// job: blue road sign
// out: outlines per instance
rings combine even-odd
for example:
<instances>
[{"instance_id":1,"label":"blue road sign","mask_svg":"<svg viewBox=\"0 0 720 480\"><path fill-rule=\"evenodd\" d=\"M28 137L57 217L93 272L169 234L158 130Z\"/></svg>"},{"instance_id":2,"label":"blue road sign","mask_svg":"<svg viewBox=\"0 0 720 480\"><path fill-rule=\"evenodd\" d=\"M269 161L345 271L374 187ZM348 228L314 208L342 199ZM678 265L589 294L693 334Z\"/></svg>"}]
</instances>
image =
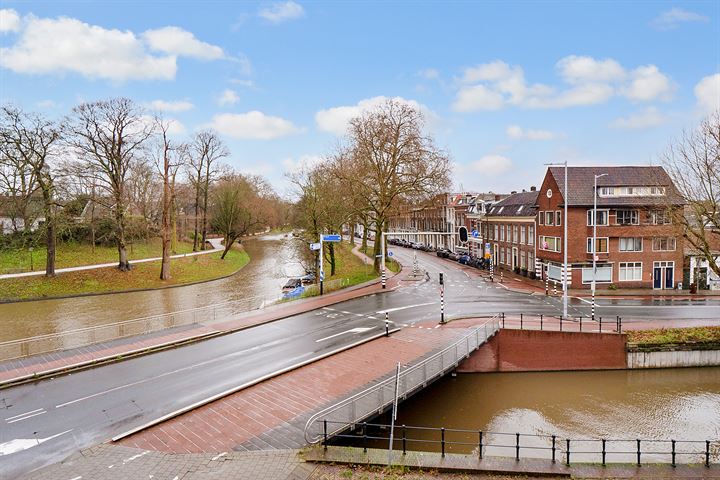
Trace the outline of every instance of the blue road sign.
<instances>
[{"instance_id":1,"label":"blue road sign","mask_svg":"<svg viewBox=\"0 0 720 480\"><path fill-rule=\"evenodd\" d=\"M388 254L388 256L392 257L393 256L393 252L391 251L389 251Z\"/></svg>"},{"instance_id":2,"label":"blue road sign","mask_svg":"<svg viewBox=\"0 0 720 480\"><path fill-rule=\"evenodd\" d=\"M330 242L340 242L341 240L341 235L337 234L330 234L328 235L323 235L322 237L323 241Z\"/></svg>"},{"instance_id":3,"label":"blue road sign","mask_svg":"<svg viewBox=\"0 0 720 480\"><path fill-rule=\"evenodd\" d=\"M479 236L479 232L476 230L472 230L472 235L474 238L478 238Z\"/></svg>"}]
</instances>

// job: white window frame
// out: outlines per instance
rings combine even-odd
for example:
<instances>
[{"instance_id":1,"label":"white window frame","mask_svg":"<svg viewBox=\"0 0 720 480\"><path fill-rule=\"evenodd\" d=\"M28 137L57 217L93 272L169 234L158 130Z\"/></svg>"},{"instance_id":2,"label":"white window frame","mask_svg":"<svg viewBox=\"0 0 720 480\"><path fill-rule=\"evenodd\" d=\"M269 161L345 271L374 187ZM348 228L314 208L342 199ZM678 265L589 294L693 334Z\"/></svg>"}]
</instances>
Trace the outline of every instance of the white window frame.
<instances>
[{"instance_id":1,"label":"white window frame","mask_svg":"<svg viewBox=\"0 0 720 480\"><path fill-rule=\"evenodd\" d=\"M653 210L650 212L651 222L649 222L653 225L672 225L672 216L670 212L666 210ZM664 222L658 222L658 217L660 217Z\"/></svg>"},{"instance_id":2,"label":"white window frame","mask_svg":"<svg viewBox=\"0 0 720 480\"><path fill-rule=\"evenodd\" d=\"M618 252L643 252L643 243L644 245L643 237L620 237L618 240ZM623 240L632 240L633 246L634 247L636 242L634 241L639 240L640 242L640 248L636 250L634 248L633 250L623 249Z\"/></svg>"},{"instance_id":3,"label":"white window frame","mask_svg":"<svg viewBox=\"0 0 720 480\"><path fill-rule=\"evenodd\" d=\"M605 212L604 213L605 223L599 224L597 226L609 226L609 209L597 209L598 214ZM593 226L594 214L594 209L587 209L587 226ZM602 218L602 215L599 216Z\"/></svg>"},{"instance_id":4,"label":"white window frame","mask_svg":"<svg viewBox=\"0 0 720 480\"><path fill-rule=\"evenodd\" d=\"M587 237L586 245L588 254L605 254L609 253L609 237L596 237L596 249L597 247L597 242L605 240L606 250L604 251L598 250L594 253L591 249L593 237Z\"/></svg>"},{"instance_id":5,"label":"white window frame","mask_svg":"<svg viewBox=\"0 0 720 480\"><path fill-rule=\"evenodd\" d=\"M513 232L513 239L512 243L516 244L520 242L519 241L518 235L519 237L518 230L518 226L516 225L515 224L512 228Z\"/></svg>"},{"instance_id":6,"label":"white window frame","mask_svg":"<svg viewBox=\"0 0 720 480\"><path fill-rule=\"evenodd\" d=\"M601 284L607 284L612 283L613 266L611 264L607 265L598 265L596 275L596 283ZM581 284L591 284L593 277L592 267L584 267L580 269L581 271ZM609 268L609 276L607 271ZM603 274L606 276L603 279Z\"/></svg>"},{"instance_id":7,"label":"white window frame","mask_svg":"<svg viewBox=\"0 0 720 480\"><path fill-rule=\"evenodd\" d=\"M548 226L554 226L554 211L546 211L545 214L545 225ZM548 223L548 218L551 221L549 222Z\"/></svg>"},{"instance_id":8,"label":"white window frame","mask_svg":"<svg viewBox=\"0 0 720 480\"><path fill-rule=\"evenodd\" d=\"M555 224L556 226L560 226L563 225L561 216L562 216L561 212L560 210L556 210L555 213Z\"/></svg>"},{"instance_id":9,"label":"white window frame","mask_svg":"<svg viewBox=\"0 0 720 480\"><path fill-rule=\"evenodd\" d=\"M538 214L539 218L538 219L538 224L540 225L544 225L544 216L545 212L544 211L540 211Z\"/></svg>"},{"instance_id":10,"label":"white window frame","mask_svg":"<svg viewBox=\"0 0 720 480\"><path fill-rule=\"evenodd\" d=\"M639 217L640 217L638 209L616 209L616 225L639 225ZM628 223L621 223L619 219L621 212L625 213L629 213L631 217L631 221Z\"/></svg>"},{"instance_id":11,"label":"white window frame","mask_svg":"<svg viewBox=\"0 0 720 480\"><path fill-rule=\"evenodd\" d=\"M528 228L527 240L527 244L532 246L534 243L535 234L534 227L533 225L529 225Z\"/></svg>"},{"instance_id":12,"label":"white window frame","mask_svg":"<svg viewBox=\"0 0 720 480\"><path fill-rule=\"evenodd\" d=\"M526 244L525 237L526 239L526 227L524 226L520 226L520 239L519 243L523 245Z\"/></svg>"},{"instance_id":13,"label":"white window frame","mask_svg":"<svg viewBox=\"0 0 720 480\"><path fill-rule=\"evenodd\" d=\"M619 282L635 282L642 281L643 269L643 262L619 262L618 279ZM622 274L624 269L627 277L627 270L630 269L633 273L633 278L629 279L628 278L622 279ZM635 272L636 274L639 267L639 278L635 278ZM628 265L633 265L632 267L628 267Z\"/></svg>"},{"instance_id":14,"label":"white window frame","mask_svg":"<svg viewBox=\"0 0 720 480\"><path fill-rule=\"evenodd\" d=\"M675 251L677 246L676 238L671 236L666 236L664 237L653 237L652 242L653 243L652 248L654 252L668 252ZM656 248L656 240L659 241L666 240L668 244L668 248L664 249L662 248ZM669 248L670 239L672 242L672 248Z\"/></svg>"},{"instance_id":15,"label":"white window frame","mask_svg":"<svg viewBox=\"0 0 720 480\"><path fill-rule=\"evenodd\" d=\"M561 253L560 237L548 236L540 236L540 243L538 247L540 250L558 253ZM553 239L557 249L546 248L548 249L543 248L543 244L547 242L549 248L551 243L546 241L549 239Z\"/></svg>"}]
</instances>

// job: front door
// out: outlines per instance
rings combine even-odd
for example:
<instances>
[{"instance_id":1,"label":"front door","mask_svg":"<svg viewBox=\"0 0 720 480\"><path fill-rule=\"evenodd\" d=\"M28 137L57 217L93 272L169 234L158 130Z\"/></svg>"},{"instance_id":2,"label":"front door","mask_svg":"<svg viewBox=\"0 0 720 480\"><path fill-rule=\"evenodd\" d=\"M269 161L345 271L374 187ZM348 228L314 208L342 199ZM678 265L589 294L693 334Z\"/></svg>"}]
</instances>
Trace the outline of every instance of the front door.
<instances>
[{"instance_id":1,"label":"front door","mask_svg":"<svg viewBox=\"0 0 720 480\"><path fill-rule=\"evenodd\" d=\"M518 266L518 249L515 247L513 247L512 250L512 268L513 270L517 268Z\"/></svg>"},{"instance_id":2,"label":"front door","mask_svg":"<svg viewBox=\"0 0 720 480\"><path fill-rule=\"evenodd\" d=\"M653 272L653 288L656 289L661 289L662 287L662 271L661 267L660 267L655 266Z\"/></svg>"},{"instance_id":3,"label":"front door","mask_svg":"<svg viewBox=\"0 0 720 480\"><path fill-rule=\"evenodd\" d=\"M674 267L672 266L667 266L665 269L665 289L673 289L674 285Z\"/></svg>"}]
</instances>

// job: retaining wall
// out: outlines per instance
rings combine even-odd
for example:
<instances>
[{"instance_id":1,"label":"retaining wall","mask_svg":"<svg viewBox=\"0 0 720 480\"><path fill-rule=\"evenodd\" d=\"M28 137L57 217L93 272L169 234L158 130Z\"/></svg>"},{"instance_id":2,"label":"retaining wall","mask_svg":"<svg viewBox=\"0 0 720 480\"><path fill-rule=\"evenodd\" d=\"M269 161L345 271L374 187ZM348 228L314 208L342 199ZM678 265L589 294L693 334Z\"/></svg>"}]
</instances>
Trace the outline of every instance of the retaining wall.
<instances>
[{"instance_id":1,"label":"retaining wall","mask_svg":"<svg viewBox=\"0 0 720 480\"><path fill-rule=\"evenodd\" d=\"M720 350L678 350L676 351L653 351L649 352L637 351L631 351L627 353L627 364L628 368L664 368L685 367L720 366Z\"/></svg>"},{"instance_id":2,"label":"retaining wall","mask_svg":"<svg viewBox=\"0 0 720 480\"><path fill-rule=\"evenodd\" d=\"M464 373L581 370L612 369L628 369L626 350L626 334L587 333L527 330L501 329L494 337L458 366L457 371Z\"/></svg>"}]
</instances>

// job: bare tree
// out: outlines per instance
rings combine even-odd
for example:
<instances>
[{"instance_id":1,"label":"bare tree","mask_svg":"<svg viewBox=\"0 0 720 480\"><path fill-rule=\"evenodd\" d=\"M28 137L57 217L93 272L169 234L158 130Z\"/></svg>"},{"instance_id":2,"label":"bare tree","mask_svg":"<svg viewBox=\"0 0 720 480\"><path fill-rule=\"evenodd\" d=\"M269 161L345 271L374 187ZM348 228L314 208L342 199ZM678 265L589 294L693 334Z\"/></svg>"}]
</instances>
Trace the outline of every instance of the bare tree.
<instances>
[{"instance_id":1,"label":"bare tree","mask_svg":"<svg viewBox=\"0 0 720 480\"><path fill-rule=\"evenodd\" d=\"M198 237L201 235L200 250L204 250L207 237L207 216L210 184L217 173L217 160L229 156L229 151L217 134L209 130L197 133L191 145L191 161L189 165L190 177L195 189L195 220L194 229L193 252L198 250ZM201 222L199 215L202 210Z\"/></svg>"},{"instance_id":2,"label":"bare tree","mask_svg":"<svg viewBox=\"0 0 720 480\"><path fill-rule=\"evenodd\" d=\"M684 237L696 253L708 261L708 265L716 274L720 276L720 265L716 260L720 247L720 109L703 120L697 129L684 132L682 136L675 144L671 145L662 157L662 164L686 202L686 210L677 209L673 219L682 227Z\"/></svg>"},{"instance_id":3,"label":"bare tree","mask_svg":"<svg viewBox=\"0 0 720 480\"><path fill-rule=\"evenodd\" d=\"M253 232L266 224L267 211L257 179L240 175L236 175L221 181L216 188L213 196L212 225L215 231L223 235L224 241L224 250L220 259L224 259L227 253L238 238Z\"/></svg>"},{"instance_id":4,"label":"bare tree","mask_svg":"<svg viewBox=\"0 0 720 480\"><path fill-rule=\"evenodd\" d=\"M127 198L127 178L134 161L139 161L143 156L143 147L153 132L153 125L147 121L143 111L128 98L116 98L108 100L81 104L73 109L73 114L66 122L68 144L88 167L88 171L97 173L99 186L112 198L113 204L111 208L114 214L116 225L115 235L119 258L118 268L122 271L127 271L131 268L128 260L125 237Z\"/></svg>"},{"instance_id":5,"label":"bare tree","mask_svg":"<svg viewBox=\"0 0 720 480\"><path fill-rule=\"evenodd\" d=\"M2 138L3 145L0 154L0 192L4 195L1 206L9 214L13 231L17 232L21 230L29 232L39 213L36 209L32 208L32 197L38 188L35 170L17 150L15 143L11 141L11 129ZM8 115L3 115L3 125L6 121L9 127L12 122ZM3 110L14 111L13 107L7 106Z\"/></svg>"},{"instance_id":6,"label":"bare tree","mask_svg":"<svg viewBox=\"0 0 720 480\"><path fill-rule=\"evenodd\" d=\"M374 249L376 270L380 269L381 235L391 211L399 200L418 201L432 196L447 189L450 183L450 163L448 155L436 147L432 139L423 133L424 122L423 113L408 104L391 99L373 110L351 120L348 136L348 155L342 157L347 166L334 169L335 173L344 185L354 184L355 199L364 206L375 226L376 238Z\"/></svg>"},{"instance_id":7,"label":"bare tree","mask_svg":"<svg viewBox=\"0 0 720 480\"><path fill-rule=\"evenodd\" d=\"M29 178L33 178L42 194L45 223L47 257L46 262L46 274L49 278L55 275L56 251L56 219L55 178L49 160L56 154L55 149L60 138L60 134L55 124L35 114L27 114L14 107L6 106L2 108L2 122L0 126L0 145L1 157L10 161L10 166L16 165L27 174ZM32 188L29 184L26 188L30 194L34 193Z\"/></svg>"},{"instance_id":8,"label":"bare tree","mask_svg":"<svg viewBox=\"0 0 720 480\"><path fill-rule=\"evenodd\" d=\"M170 280L170 258L173 223L173 213L175 202L175 184L176 176L185 159L186 145L173 145L168 137L168 131L171 123L156 117L155 121L160 138L155 159L155 163L161 177L163 185L162 194L161 222L162 256L160 280Z\"/></svg>"}]
</instances>

